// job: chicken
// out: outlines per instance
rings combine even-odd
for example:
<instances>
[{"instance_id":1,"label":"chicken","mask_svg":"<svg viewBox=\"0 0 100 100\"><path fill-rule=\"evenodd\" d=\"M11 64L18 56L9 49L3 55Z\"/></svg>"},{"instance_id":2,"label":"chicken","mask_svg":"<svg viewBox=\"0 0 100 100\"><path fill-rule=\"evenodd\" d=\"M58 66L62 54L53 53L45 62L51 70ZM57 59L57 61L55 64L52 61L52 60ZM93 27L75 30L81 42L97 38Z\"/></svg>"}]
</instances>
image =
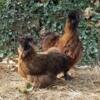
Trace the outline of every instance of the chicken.
<instances>
[{"instance_id":1,"label":"chicken","mask_svg":"<svg viewBox=\"0 0 100 100\"><path fill-rule=\"evenodd\" d=\"M74 66L80 59L82 55L83 49L82 43L80 39L79 38L78 32L77 30L80 19L80 12L76 10L72 10L74 11L69 12L68 16L64 29L64 34L62 36L58 36L57 34L57 36L52 33L46 36L42 41L42 50L44 51L48 51L46 52L50 51L50 52L54 50L55 51L57 50L53 49L51 51L52 46L54 49L54 47L60 49L56 51L58 52L59 50L61 53L66 55L69 56L70 60L69 59L70 63L70 67L69 65L70 68L74 68ZM53 38L50 38L51 37Z\"/></svg>"},{"instance_id":2,"label":"chicken","mask_svg":"<svg viewBox=\"0 0 100 100\"><path fill-rule=\"evenodd\" d=\"M44 88L53 83L56 78L57 74L61 72L65 72L64 73L68 71L69 69L68 64L69 66L68 58L64 55L60 53L51 52L47 54L37 54L37 53L34 48L34 44L33 40L31 36L21 36L19 40L19 45L20 43L18 50L18 73L25 79L31 83L32 83L33 86L36 87ZM66 74L65 73L65 78L66 78Z\"/></svg>"}]
</instances>

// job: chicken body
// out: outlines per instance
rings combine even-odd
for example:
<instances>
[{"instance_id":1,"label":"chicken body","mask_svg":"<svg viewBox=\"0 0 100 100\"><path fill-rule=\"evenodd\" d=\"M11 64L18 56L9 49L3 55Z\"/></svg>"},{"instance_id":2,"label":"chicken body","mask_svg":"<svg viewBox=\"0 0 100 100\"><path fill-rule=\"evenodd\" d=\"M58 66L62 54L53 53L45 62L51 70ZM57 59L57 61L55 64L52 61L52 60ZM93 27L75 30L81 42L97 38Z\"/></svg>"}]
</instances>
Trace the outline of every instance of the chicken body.
<instances>
[{"instance_id":1,"label":"chicken body","mask_svg":"<svg viewBox=\"0 0 100 100\"><path fill-rule=\"evenodd\" d=\"M18 49L19 57L18 66L19 64L18 69L18 71L20 75L33 84L34 84L34 87L45 87L49 85L54 82L54 81L56 78L57 74L61 72L68 71L69 69L68 64L69 66L68 62L69 63L66 56L60 53L50 52L52 53L44 54L37 54L32 43L29 41L31 40L26 41L28 37L26 37L21 41L20 46ZM31 45L29 44L31 43Z\"/></svg>"}]
</instances>

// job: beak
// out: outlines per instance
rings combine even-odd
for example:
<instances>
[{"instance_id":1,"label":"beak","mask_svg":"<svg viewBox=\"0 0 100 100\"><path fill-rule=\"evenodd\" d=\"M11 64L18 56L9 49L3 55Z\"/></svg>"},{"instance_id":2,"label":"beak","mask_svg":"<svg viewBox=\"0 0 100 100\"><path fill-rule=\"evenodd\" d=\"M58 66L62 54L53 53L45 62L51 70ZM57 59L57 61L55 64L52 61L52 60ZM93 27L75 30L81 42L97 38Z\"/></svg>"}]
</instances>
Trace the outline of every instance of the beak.
<instances>
[{"instance_id":1,"label":"beak","mask_svg":"<svg viewBox=\"0 0 100 100\"><path fill-rule=\"evenodd\" d=\"M29 42L29 44L32 48L33 43L32 45L32 42Z\"/></svg>"},{"instance_id":2,"label":"beak","mask_svg":"<svg viewBox=\"0 0 100 100\"><path fill-rule=\"evenodd\" d=\"M29 42L29 44L34 50L34 43L33 42Z\"/></svg>"}]
</instances>

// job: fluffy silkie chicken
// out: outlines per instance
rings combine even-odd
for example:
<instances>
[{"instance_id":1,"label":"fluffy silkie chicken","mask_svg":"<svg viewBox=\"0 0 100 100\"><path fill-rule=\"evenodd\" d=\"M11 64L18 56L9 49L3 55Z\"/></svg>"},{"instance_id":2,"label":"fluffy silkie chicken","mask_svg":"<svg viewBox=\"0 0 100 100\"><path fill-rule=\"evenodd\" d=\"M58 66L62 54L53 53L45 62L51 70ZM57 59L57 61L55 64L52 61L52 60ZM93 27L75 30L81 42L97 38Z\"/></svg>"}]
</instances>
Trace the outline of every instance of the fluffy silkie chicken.
<instances>
[{"instance_id":1,"label":"fluffy silkie chicken","mask_svg":"<svg viewBox=\"0 0 100 100\"><path fill-rule=\"evenodd\" d=\"M75 64L81 59L83 51L83 46L81 40L79 38L79 33L77 29L78 29L79 21L80 23L80 18L82 13L80 11L76 10L73 10L69 12L68 17L65 24L64 31L63 35L62 36L54 35L54 33L49 34L45 36L42 40L42 50L45 52L50 52L55 51L56 53L56 49L54 48L57 48L57 53L58 51L61 52L63 54L64 54L68 57L69 57L70 64L69 68L70 66L69 70L70 68L74 68ZM69 79L69 75L67 75L68 77Z\"/></svg>"},{"instance_id":2,"label":"fluffy silkie chicken","mask_svg":"<svg viewBox=\"0 0 100 100\"><path fill-rule=\"evenodd\" d=\"M18 71L21 76L26 80L28 81L35 87L43 88L46 87L54 82L58 73L63 72L64 72L65 77L66 79L66 73L69 69L69 64L67 56L64 55L60 53L51 52L47 54L39 54L35 51L33 38L30 36L21 36L19 39L18 56Z\"/></svg>"}]
</instances>

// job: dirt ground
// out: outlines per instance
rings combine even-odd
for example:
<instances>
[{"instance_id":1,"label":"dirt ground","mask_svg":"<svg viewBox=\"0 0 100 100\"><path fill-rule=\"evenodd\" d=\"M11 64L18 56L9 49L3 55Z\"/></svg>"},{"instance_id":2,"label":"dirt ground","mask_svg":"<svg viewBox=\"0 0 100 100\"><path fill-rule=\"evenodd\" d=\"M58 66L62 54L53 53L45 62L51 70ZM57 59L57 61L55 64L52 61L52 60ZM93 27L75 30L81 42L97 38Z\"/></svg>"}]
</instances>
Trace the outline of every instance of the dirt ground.
<instances>
[{"instance_id":1,"label":"dirt ground","mask_svg":"<svg viewBox=\"0 0 100 100\"><path fill-rule=\"evenodd\" d=\"M30 89L29 92L25 93L21 92L23 91L19 91L21 88L21 90L25 87L25 83L24 81L16 71L14 71L12 67L8 66L10 64L0 64L0 100L100 100L100 67L88 68L83 69L77 68L76 71L76 78L75 78L72 80L66 81L62 79L60 79L51 86L45 89Z\"/></svg>"}]
</instances>

